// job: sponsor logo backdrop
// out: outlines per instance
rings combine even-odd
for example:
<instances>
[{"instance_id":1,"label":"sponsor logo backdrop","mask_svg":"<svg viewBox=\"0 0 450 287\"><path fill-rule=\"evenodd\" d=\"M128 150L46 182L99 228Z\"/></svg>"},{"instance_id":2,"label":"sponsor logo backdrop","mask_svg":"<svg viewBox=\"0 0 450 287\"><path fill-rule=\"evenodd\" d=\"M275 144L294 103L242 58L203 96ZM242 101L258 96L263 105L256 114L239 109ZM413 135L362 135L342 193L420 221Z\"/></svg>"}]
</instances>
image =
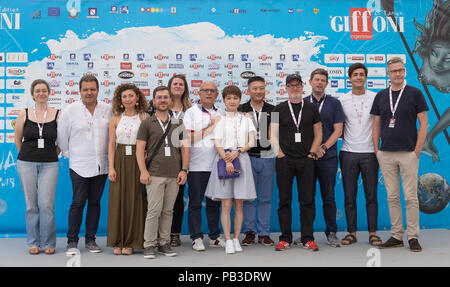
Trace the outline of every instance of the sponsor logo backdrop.
<instances>
[{"instance_id":1,"label":"sponsor logo backdrop","mask_svg":"<svg viewBox=\"0 0 450 287\"><path fill-rule=\"evenodd\" d=\"M331 73L327 93L339 97L352 89L347 74L348 67L355 62L365 63L369 69L367 87L376 92L389 86L385 65L388 59L398 55L406 61L407 73L406 82L423 90L430 108L429 116L430 131L449 106L448 90L422 85L412 59L421 67L423 60L417 53L409 54L408 49L413 50L419 32L413 20L425 26L426 16L434 6L432 0L395 1L392 17L388 16L380 1L278 1L209 1L195 5L170 1L96 1L89 3L77 0L65 1L2 1L0 8L0 161L0 235L5 236L17 236L25 233L25 204L17 172L17 150L14 144L14 126L19 110L33 105L29 89L31 82L39 77L47 80L51 87L49 104L60 109L80 99L78 81L80 77L88 73L98 76L100 84L99 100L110 103L115 87L124 82L132 82L139 86L150 99L151 91L159 85L165 85L173 74L186 74L192 103L198 101L198 89L204 80L214 81L220 90L232 83L243 90L243 102L248 100L246 79L253 75L263 76L267 82L267 101L275 105L286 100L285 81L287 75L295 72L301 74L306 83L312 70L319 67L325 68ZM447 181L450 174L445 165L449 160L448 136L441 133L434 138L434 145L439 151L440 161L434 162L429 154L421 154L419 176L426 175L419 191L422 205L432 208L420 213L421 228L450 228L450 210L446 206L450 197ZM57 231L59 235L65 235L72 192L67 159L61 159L55 206ZM379 230L391 229L384 183L379 173ZM346 228L341 174L339 170L336 176L337 222L340 232ZM367 230L364 195L360 179L358 199L358 229ZM106 233L108 206L108 183L102 201L99 235ZM275 185L272 200L271 230L279 231L277 212L278 204L278 191ZM315 231L325 230L320 193L317 190ZM299 232L299 210L296 190L293 191L293 230ZM184 216L183 233L188 233L186 216ZM206 215L202 226L207 233ZM307 83L305 97L310 93L310 87ZM224 107L219 95L218 106ZM187 210L187 190L184 202ZM438 202L442 207L432 209ZM441 61L448 63L448 56Z\"/></svg>"}]
</instances>

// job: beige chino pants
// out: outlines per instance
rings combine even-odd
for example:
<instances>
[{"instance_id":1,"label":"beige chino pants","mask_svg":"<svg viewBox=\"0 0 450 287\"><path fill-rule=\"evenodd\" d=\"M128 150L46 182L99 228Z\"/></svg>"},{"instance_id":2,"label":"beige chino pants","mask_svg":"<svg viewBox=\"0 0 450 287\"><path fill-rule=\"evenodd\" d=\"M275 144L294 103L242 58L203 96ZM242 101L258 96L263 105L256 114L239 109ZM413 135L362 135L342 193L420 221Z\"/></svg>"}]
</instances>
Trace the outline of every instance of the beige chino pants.
<instances>
[{"instance_id":1,"label":"beige chino pants","mask_svg":"<svg viewBox=\"0 0 450 287\"><path fill-rule=\"evenodd\" d=\"M378 160L384 181L387 193L388 204L391 223L391 233L394 238L398 240L403 240L404 231L403 222L402 209L400 199L400 174L406 206L407 239L418 238L420 230L419 219L419 206L417 189L418 187L418 164L419 162L415 153L402 151L398 152L378 151L376 155Z\"/></svg>"},{"instance_id":2,"label":"beige chino pants","mask_svg":"<svg viewBox=\"0 0 450 287\"><path fill-rule=\"evenodd\" d=\"M171 230L173 212L173 208L179 189L176 178L156 177L152 175L150 184L146 185L148 206L144 232L144 249L151 246L156 247L158 244L162 246L168 243Z\"/></svg>"}]
</instances>

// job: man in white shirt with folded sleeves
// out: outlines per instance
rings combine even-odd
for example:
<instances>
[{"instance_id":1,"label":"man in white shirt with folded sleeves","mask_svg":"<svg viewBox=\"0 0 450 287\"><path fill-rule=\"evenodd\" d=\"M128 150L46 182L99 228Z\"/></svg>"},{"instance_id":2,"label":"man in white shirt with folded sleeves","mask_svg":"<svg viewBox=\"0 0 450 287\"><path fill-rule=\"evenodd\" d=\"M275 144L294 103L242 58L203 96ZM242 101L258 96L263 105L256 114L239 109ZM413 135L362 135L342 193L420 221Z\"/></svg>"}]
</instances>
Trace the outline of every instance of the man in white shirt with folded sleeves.
<instances>
[{"instance_id":1,"label":"man in white shirt with folded sleeves","mask_svg":"<svg viewBox=\"0 0 450 287\"><path fill-rule=\"evenodd\" d=\"M81 100L68 106L63 110L58 123L58 133L57 142L64 156L69 158L70 176L73 188L73 196L69 214L69 225L66 255L74 255L78 253L78 236L83 217L83 211L87 200L85 245L88 250L93 253L98 253L102 251L94 241L98 226L100 214L100 201L108 173L108 130L111 113L111 107L105 103L98 101L99 85L95 76L87 75L81 78L79 83Z\"/></svg>"}]
</instances>

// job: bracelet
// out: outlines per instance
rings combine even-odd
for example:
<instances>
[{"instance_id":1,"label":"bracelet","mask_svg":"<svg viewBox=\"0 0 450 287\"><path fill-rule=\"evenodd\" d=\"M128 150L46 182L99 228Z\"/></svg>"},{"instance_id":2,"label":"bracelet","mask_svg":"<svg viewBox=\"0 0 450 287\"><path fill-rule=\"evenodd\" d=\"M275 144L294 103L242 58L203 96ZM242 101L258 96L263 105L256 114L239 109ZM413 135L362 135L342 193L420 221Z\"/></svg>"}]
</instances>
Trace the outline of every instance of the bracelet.
<instances>
[{"instance_id":1,"label":"bracelet","mask_svg":"<svg viewBox=\"0 0 450 287\"><path fill-rule=\"evenodd\" d=\"M326 153L328 149L324 143L322 146L321 144L321 147Z\"/></svg>"},{"instance_id":2,"label":"bracelet","mask_svg":"<svg viewBox=\"0 0 450 287\"><path fill-rule=\"evenodd\" d=\"M317 158L317 154L313 152L309 152L309 156L310 154L313 158Z\"/></svg>"}]
</instances>

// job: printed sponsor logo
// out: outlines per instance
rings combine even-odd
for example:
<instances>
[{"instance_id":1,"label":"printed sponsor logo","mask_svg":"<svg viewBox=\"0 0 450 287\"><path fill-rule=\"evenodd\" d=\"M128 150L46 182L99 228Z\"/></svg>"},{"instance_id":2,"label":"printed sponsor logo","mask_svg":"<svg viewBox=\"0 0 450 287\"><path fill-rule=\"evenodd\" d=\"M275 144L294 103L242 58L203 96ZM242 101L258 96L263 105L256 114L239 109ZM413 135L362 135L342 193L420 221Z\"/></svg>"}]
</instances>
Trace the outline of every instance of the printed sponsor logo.
<instances>
[{"instance_id":1,"label":"printed sponsor logo","mask_svg":"<svg viewBox=\"0 0 450 287\"><path fill-rule=\"evenodd\" d=\"M241 78L246 79L251 79L249 78L253 77L257 75L253 72L251 71L244 71L246 72L242 72L240 75Z\"/></svg>"},{"instance_id":2,"label":"printed sponsor logo","mask_svg":"<svg viewBox=\"0 0 450 287\"><path fill-rule=\"evenodd\" d=\"M386 58L385 54L367 54L366 57L366 62L369 64L384 64L386 62Z\"/></svg>"},{"instance_id":3,"label":"printed sponsor logo","mask_svg":"<svg viewBox=\"0 0 450 287\"><path fill-rule=\"evenodd\" d=\"M331 29L335 32L350 32L352 40L373 40L373 31L380 32L397 32L398 30L396 23L388 16L382 16L380 15L373 17L372 8L350 8L350 16L333 16L330 21ZM396 17L396 21L398 25L400 32L404 32L404 17Z\"/></svg>"},{"instance_id":4,"label":"printed sponsor logo","mask_svg":"<svg viewBox=\"0 0 450 287\"><path fill-rule=\"evenodd\" d=\"M20 103L22 99L25 95L23 94L6 94L6 102L10 104L15 104Z\"/></svg>"},{"instance_id":5,"label":"printed sponsor logo","mask_svg":"<svg viewBox=\"0 0 450 287\"><path fill-rule=\"evenodd\" d=\"M219 70L220 68L220 64L216 63L212 63L208 65L208 70Z\"/></svg>"},{"instance_id":6,"label":"printed sponsor logo","mask_svg":"<svg viewBox=\"0 0 450 287\"><path fill-rule=\"evenodd\" d=\"M324 57L324 61L326 64L335 63L344 63L344 54L325 54Z\"/></svg>"},{"instance_id":7,"label":"printed sponsor logo","mask_svg":"<svg viewBox=\"0 0 450 287\"><path fill-rule=\"evenodd\" d=\"M346 63L355 63L359 62L360 63L364 63L365 61L365 55L363 54L346 54Z\"/></svg>"},{"instance_id":8,"label":"printed sponsor logo","mask_svg":"<svg viewBox=\"0 0 450 287\"><path fill-rule=\"evenodd\" d=\"M326 70L328 71L329 77L344 77L344 71L345 71L344 67L327 67Z\"/></svg>"},{"instance_id":9,"label":"printed sponsor logo","mask_svg":"<svg viewBox=\"0 0 450 287\"><path fill-rule=\"evenodd\" d=\"M26 72L26 69L22 67L7 67L6 70L7 77L18 77L25 76Z\"/></svg>"},{"instance_id":10,"label":"printed sponsor logo","mask_svg":"<svg viewBox=\"0 0 450 287\"><path fill-rule=\"evenodd\" d=\"M120 69L123 70L132 70L132 63L125 62L121 62L120 65Z\"/></svg>"},{"instance_id":11,"label":"printed sponsor logo","mask_svg":"<svg viewBox=\"0 0 450 287\"><path fill-rule=\"evenodd\" d=\"M13 63L11 62L20 63L24 63L28 62L28 53L6 53L6 62Z\"/></svg>"},{"instance_id":12,"label":"printed sponsor logo","mask_svg":"<svg viewBox=\"0 0 450 287\"><path fill-rule=\"evenodd\" d=\"M130 71L123 71L119 73L118 76L119 78L124 79L130 79L134 77L134 73Z\"/></svg>"},{"instance_id":13,"label":"printed sponsor logo","mask_svg":"<svg viewBox=\"0 0 450 287\"><path fill-rule=\"evenodd\" d=\"M22 109L20 109L13 107L6 107L6 115L4 116L12 118L16 118L18 117L21 110Z\"/></svg>"},{"instance_id":14,"label":"printed sponsor logo","mask_svg":"<svg viewBox=\"0 0 450 287\"><path fill-rule=\"evenodd\" d=\"M381 79L368 79L367 82L367 88L372 89L383 89L387 88L386 81L387 80Z\"/></svg>"},{"instance_id":15,"label":"printed sponsor logo","mask_svg":"<svg viewBox=\"0 0 450 287\"><path fill-rule=\"evenodd\" d=\"M25 80L15 79L7 79L6 82L6 88L9 89L23 89L25 88L24 81Z\"/></svg>"},{"instance_id":16,"label":"printed sponsor logo","mask_svg":"<svg viewBox=\"0 0 450 287\"><path fill-rule=\"evenodd\" d=\"M386 77L386 68L384 67L368 67L368 77Z\"/></svg>"},{"instance_id":17,"label":"printed sponsor logo","mask_svg":"<svg viewBox=\"0 0 450 287\"><path fill-rule=\"evenodd\" d=\"M344 89L345 87L345 81L342 79L330 79L330 86L331 88L340 89Z\"/></svg>"},{"instance_id":18,"label":"printed sponsor logo","mask_svg":"<svg viewBox=\"0 0 450 287\"><path fill-rule=\"evenodd\" d=\"M169 69L184 69L184 64L176 63L178 64L169 64Z\"/></svg>"},{"instance_id":19,"label":"printed sponsor logo","mask_svg":"<svg viewBox=\"0 0 450 287\"><path fill-rule=\"evenodd\" d=\"M191 87L200 87L203 82L202 80L191 80Z\"/></svg>"}]
</instances>

